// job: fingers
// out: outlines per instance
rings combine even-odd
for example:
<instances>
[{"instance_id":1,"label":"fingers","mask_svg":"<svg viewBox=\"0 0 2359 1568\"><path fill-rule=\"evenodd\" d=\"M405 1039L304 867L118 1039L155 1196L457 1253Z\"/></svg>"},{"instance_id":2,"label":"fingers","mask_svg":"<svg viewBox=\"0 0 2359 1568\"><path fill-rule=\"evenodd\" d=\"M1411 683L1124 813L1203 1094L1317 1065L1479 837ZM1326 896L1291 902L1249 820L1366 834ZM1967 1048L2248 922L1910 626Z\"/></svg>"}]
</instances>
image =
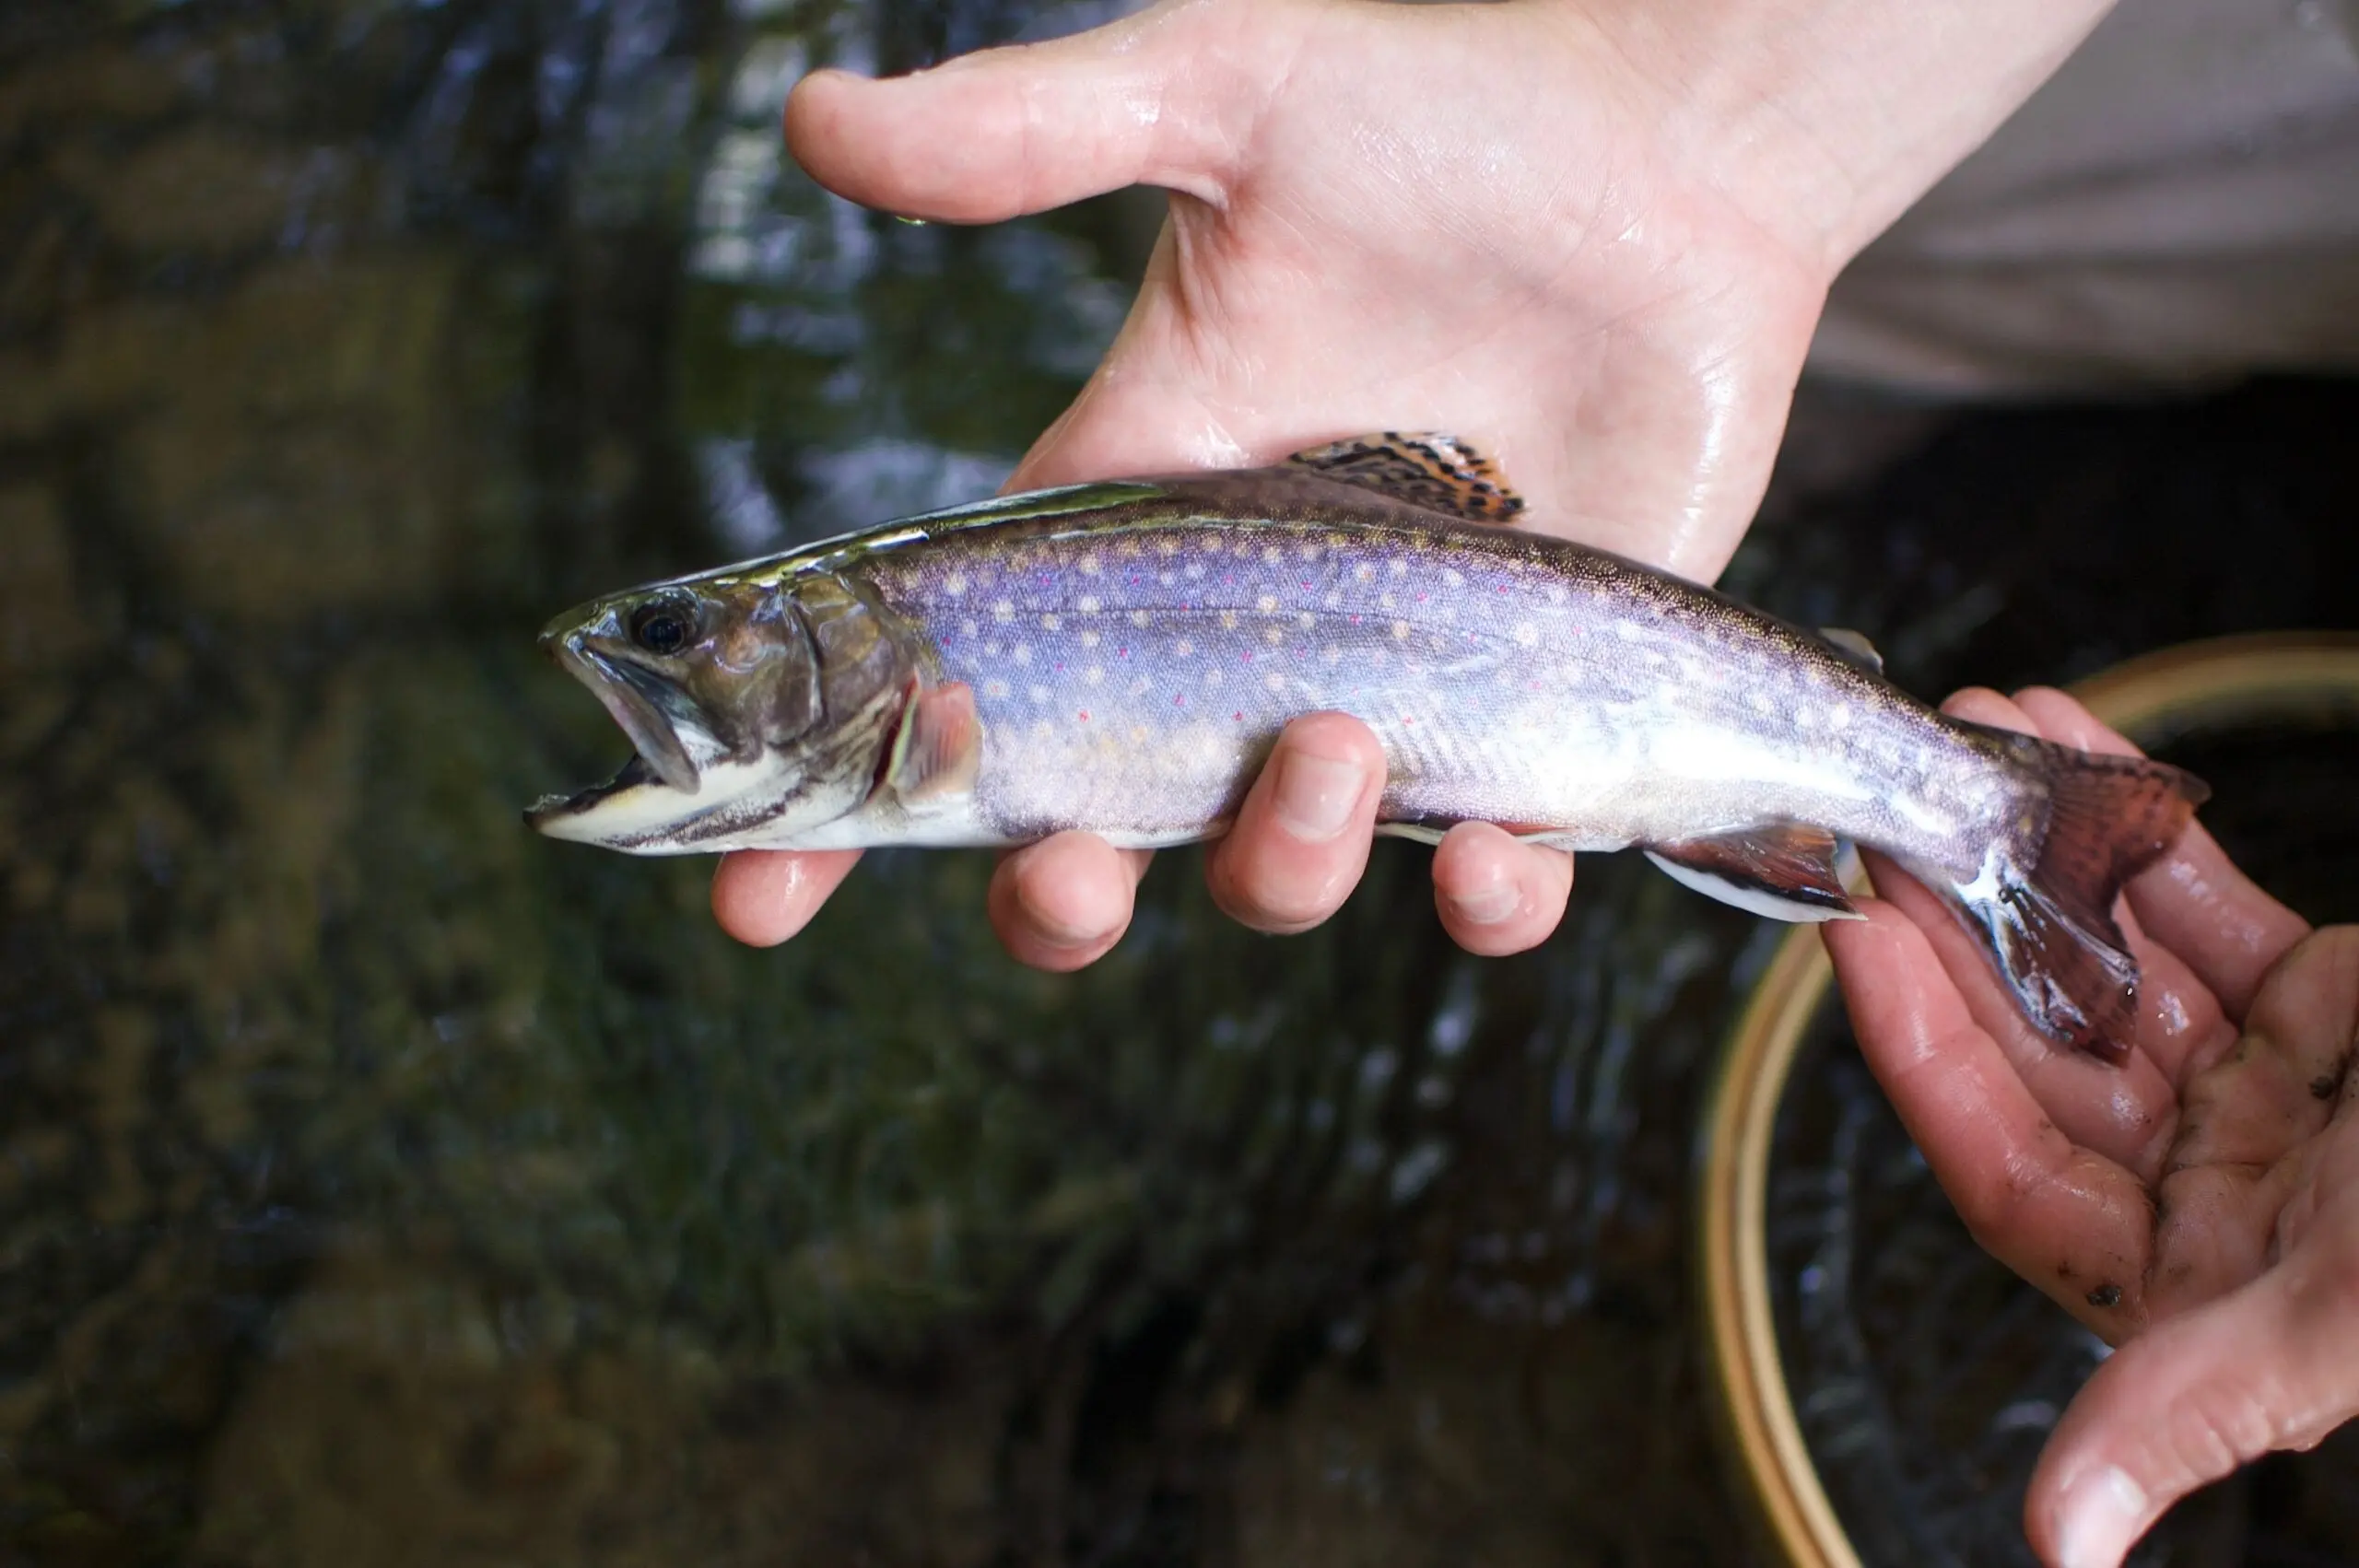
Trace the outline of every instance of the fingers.
<instances>
[{"instance_id":1,"label":"fingers","mask_svg":"<svg viewBox=\"0 0 2359 1568\"><path fill-rule=\"evenodd\" d=\"M1233 918L1262 931L1291 934L1317 926L1338 909L1364 872L1387 771L1382 748L1367 727L1347 715L1322 712L1289 723L1244 802L1230 833L1214 847L1207 860L1207 881L1215 900Z\"/></svg>"},{"instance_id":2,"label":"fingers","mask_svg":"<svg viewBox=\"0 0 2359 1568\"><path fill-rule=\"evenodd\" d=\"M1132 919L1136 885L1151 858L1147 851L1118 850L1095 835L1068 831L1010 853L995 868L986 902L993 926L1012 956L1034 967L1059 973L1077 969L1096 961L1119 942Z\"/></svg>"},{"instance_id":3,"label":"fingers","mask_svg":"<svg viewBox=\"0 0 2359 1568\"><path fill-rule=\"evenodd\" d=\"M1563 918L1573 882L1574 858L1568 853L1520 843L1504 830L1489 824L1466 823L1451 828L1436 850L1432 872L1437 908L1446 930L1461 947L1481 955L1496 956L1524 951L1543 942Z\"/></svg>"},{"instance_id":4,"label":"fingers","mask_svg":"<svg viewBox=\"0 0 2359 1568\"><path fill-rule=\"evenodd\" d=\"M1889 902L1860 900L1863 920L1831 922L1821 928L1864 1056L1942 1186L1981 1246L2110 1340L2124 1338L2142 1323L2152 1220L2144 1186L2129 1169L2076 1142L2045 1113L2007 1055L1976 1019L1919 925Z\"/></svg>"},{"instance_id":5,"label":"fingers","mask_svg":"<svg viewBox=\"0 0 2359 1568\"><path fill-rule=\"evenodd\" d=\"M2359 1211L2352 1211L2316 1251L2194 1311L2159 1325L2110 1356L2074 1399L2048 1445L2027 1496L2025 1526L2035 1547L2050 1568L2115 1568L2131 1544L2179 1497L2272 1450L2310 1446L2359 1410L2359 1338L2350 1331L2352 1304L2359 1299Z\"/></svg>"},{"instance_id":6,"label":"fingers","mask_svg":"<svg viewBox=\"0 0 2359 1568\"><path fill-rule=\"evenodd\" d=\"M2185 962L2193 975L2217 997L2230 1018L2242 1018L2270 967L2309 930L2306 921L2261 890L2233 865L2201 824L2190 826L2173 848L2129 885L2130 904L2150 938ZM2094 751L2139 755L2131 743L2101 724L2083 706L2063 692L2033 687L2017 695L2021 709L2048 739Z\"/></svg>"},{"instance_id":7,"label":"fingers","mask_svg":"<svg viewBox=\"0 0 2359 1568\"><path fill-rule=\"evenodd\" d=\"M870 81L836 69L816 72L796 85L786 108L786 135L793 156L824 185L851 200L906 216L969 223L994 222L1141 182L1216 197L1215 176L1233 148L1238 119L1257 107L1260 84L1283 64L1285 35L1297 7L1261 6L1249 35L1238 7L1177 4L1052 42L983 51L908 76Z\"/></svg>"},{"instance_id":8,"label":"fingers","mask_svg":"<svg viewBox=\"0 0 2359 1568\"><path fill-rule=\"evenodd\" d=\"M861 851L790 852L750 850L725 855L717 870L711 890L711 906L716 920L727 933L745 943L763 947L777 945L800 933L858 861Z\"/></svg>"}]
</instances>

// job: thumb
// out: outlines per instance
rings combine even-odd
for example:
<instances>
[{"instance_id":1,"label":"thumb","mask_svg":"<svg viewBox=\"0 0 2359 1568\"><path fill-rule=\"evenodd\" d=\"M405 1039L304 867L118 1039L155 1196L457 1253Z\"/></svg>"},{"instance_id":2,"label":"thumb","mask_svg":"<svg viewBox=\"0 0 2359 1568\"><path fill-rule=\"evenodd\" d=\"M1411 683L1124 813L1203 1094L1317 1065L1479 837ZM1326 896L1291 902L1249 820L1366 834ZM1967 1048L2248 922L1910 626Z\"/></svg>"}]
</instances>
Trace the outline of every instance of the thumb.
<instances>
[{"instance_id":1,"label":"thumb","mask_svg":"<svg viewBox=\"0 0 2359 1568\"><path fill-rule=\"evenodd\" d=\"M2310 1447L2359 1410L2359 1338L2350 1330L2350 1307L2359 1297L2359 1237L2350 1245L2323 1248L2267 1272L2238 1290L2153 1328L2111 1355L2075 1398L2048 1445L2026 1500L2026 1529L2042 1560L2053 1568L2115 1568L2138 1538L2180 1497L2273 1450Z\"/></svg>"},{"instance_id":2,"label":"thumb","mask_svg":"<svg viewBox=\"0 0 2359 1568\"><path fill-rule=\"evenodd\" d=\"M1276 35L1298 8L1256 0L1250 24L1243 5L1168 0L1134 18L1055 41L982 51L907 76L871 80L830 68L804 76L789 97L784 125L791 152L821 184L851 200L908 216L983 224L1047 209L1139 182L1217 200L1221 179L1287 52Z\"/></svg>"}]
</instances>

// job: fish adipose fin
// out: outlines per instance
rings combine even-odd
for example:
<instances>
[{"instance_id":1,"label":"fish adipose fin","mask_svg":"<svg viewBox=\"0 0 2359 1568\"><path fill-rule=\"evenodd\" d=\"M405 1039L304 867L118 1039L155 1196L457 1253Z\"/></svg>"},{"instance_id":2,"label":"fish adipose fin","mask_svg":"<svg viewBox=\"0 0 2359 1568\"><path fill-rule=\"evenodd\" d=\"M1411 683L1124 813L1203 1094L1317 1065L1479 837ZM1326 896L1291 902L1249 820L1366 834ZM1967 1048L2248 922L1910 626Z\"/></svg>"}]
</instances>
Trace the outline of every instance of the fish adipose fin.
<instances>
[{"instance_id":1,"label":"fish adipose fin","mask_svg":"<svg viewBox=\"0 0 2359 1568\"><path fill-rule=\"evenodd\" d=\"M1343 440L1300 451L1286 459L1286 464L1447 515L1479 522L1498 524L1511 521L1526 507L1523 498L1508 486L1493 462L1453 437L1445 434L1387 432Z\"/></svg>"},{"instance_id":2,"label":"fish adipose fin","mask_svg":"<svg viewBox=\"0 0 2359 1568\"><path fill-rule=\"evenodd\" d=\"M982 731L971 688L963 683L949 683L936 687L915 689L908 699L883 771L883 779L906 805L915 806L970 793L980 769Z\"/></svg>"},{"instance_id":3,"label":"fish adipose fin","mask_svg":"<svg viewBox=\"0 0 2359 1568\"><path fill-rule=\"evenodd\" d=\"M2003 860L1968 884L1931 881L1986 944L2001 976L2030 1019L2048 1036L2116 1064L2127 1059L2133 1032L2139 968L2112 914L2124 883L2156 860L2176 841L2210 790L2202 781L2177 767L2143 759L2083 752L1988 728L2046 775L2049 808L2036 863L2027 874Z\"/></svg>"},{"instance_id":4,"label":"fish adipose fin","mask_svg":"<svg viewBox=\"0 0 2359 1568\"><path fill-rule=\"evenodd\" d=\"M1819 636L1834 647L1844 659L1870 673L1881 676L1884 672L1884 661L1880 652L1866 636L1850 628L1831 626L1819 628Z\"/></svg>"},{"instance_id":5,"label":"fish adipose fin","mask_svg":"<svg viewBox=\"0 0 2359 1568\"><path fill-rule=\"evenodd\" d=\"M1752 913L1787 921L1809 922L1861 918L1847 895L1835 862L1837 839L1820 827L1792 824L1648 847L1647 857L1673 879L1696 891Z\"/></svg>"}]
</instances>

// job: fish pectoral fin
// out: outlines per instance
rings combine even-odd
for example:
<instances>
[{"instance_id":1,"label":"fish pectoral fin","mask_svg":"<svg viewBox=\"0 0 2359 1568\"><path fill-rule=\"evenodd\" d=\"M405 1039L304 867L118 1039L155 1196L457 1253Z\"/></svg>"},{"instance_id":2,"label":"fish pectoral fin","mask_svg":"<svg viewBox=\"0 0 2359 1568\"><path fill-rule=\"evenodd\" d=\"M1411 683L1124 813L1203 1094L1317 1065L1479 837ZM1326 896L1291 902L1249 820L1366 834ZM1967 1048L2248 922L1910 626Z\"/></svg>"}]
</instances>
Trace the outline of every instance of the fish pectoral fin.
<instances>
[{"instance_id":1,"label":"fish pectoral fin","mask_svg":"<svg viewBox=\"0 0 2359 1568\"><path fill-rule=\"evenodd\" d=\"M1377 836L1402 838L1429 846L1438 846L1446 835L1447 826L1422 822L1395 821L1378 823L1373 830Z\"/></svg>"},{"instance_id":2,"label":"fish pectoral fin","mask_svg":"<svg viewBox=\"0 0 2359 1568\"><path fill-rule=\"evenodd\" d=\"M1294 453L1286 464L1452 517L1501 525L1512 521L1525 507L1524 499L1508 486L1494 463L1454 437L1438 433L1384 432L1334 442Z\"/></svg>"},{"instance_id":3,"label":"fish pectoral fin","mask_svg":"<svg viewBox=\"0 0 2359 1568\"><path fill-rule=\"evenodd\" d=\"M1659 868L1686 886L1749 912L1788 921L1810 922L1861 918L1848 897L1835 862L1837 840L1830 832L1804 825L1783 825L1647 848L1646 854Z\"/></svg>"},{"instance_id":4,"label":"fish pectoral fin","mask_svg":"<svg viewBox=\"0 0 2359 1568\"><path fill-rule=\"evenodd\" d=\"M1846 660L1871 673L1881 676L1884 672L1884 658L1867 636L1850 628L1831 626L1819 628L1819 636L1836 649Z\"/></svg>"},{"instance_id":5,"label":"fish pectoral fin","mask_svg":"<svg viewBox=\"0 0 2359 1568\"><path fill-rule=\"evenodd\" d=\"M970 793L979 773L984 734L971 688L964 683L950 683L915 691L905 706L886 766L885 780L906 805L918 806Z\"/></svg>"}]
</instances>

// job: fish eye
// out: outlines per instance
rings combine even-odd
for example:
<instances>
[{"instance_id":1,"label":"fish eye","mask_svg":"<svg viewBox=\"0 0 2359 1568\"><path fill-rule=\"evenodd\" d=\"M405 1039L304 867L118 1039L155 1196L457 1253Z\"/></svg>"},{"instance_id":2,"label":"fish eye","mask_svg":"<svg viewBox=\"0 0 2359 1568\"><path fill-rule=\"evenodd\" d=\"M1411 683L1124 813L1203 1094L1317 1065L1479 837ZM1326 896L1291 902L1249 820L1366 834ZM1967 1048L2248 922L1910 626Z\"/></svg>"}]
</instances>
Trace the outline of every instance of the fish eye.
<instances>
[{"instance_id":1,"label":"fish eye","mask_svg":"<svg viewBox=\"0 0 2359 1568\"><path fill-rule=\"evenodd\" d=\"M679 606L668 603L645 605L633 614L629 622L629 632L633 641L646 650L660 656L674 654L688 640L691 627L688 614Z\"/></svg>"}]
</instances>

